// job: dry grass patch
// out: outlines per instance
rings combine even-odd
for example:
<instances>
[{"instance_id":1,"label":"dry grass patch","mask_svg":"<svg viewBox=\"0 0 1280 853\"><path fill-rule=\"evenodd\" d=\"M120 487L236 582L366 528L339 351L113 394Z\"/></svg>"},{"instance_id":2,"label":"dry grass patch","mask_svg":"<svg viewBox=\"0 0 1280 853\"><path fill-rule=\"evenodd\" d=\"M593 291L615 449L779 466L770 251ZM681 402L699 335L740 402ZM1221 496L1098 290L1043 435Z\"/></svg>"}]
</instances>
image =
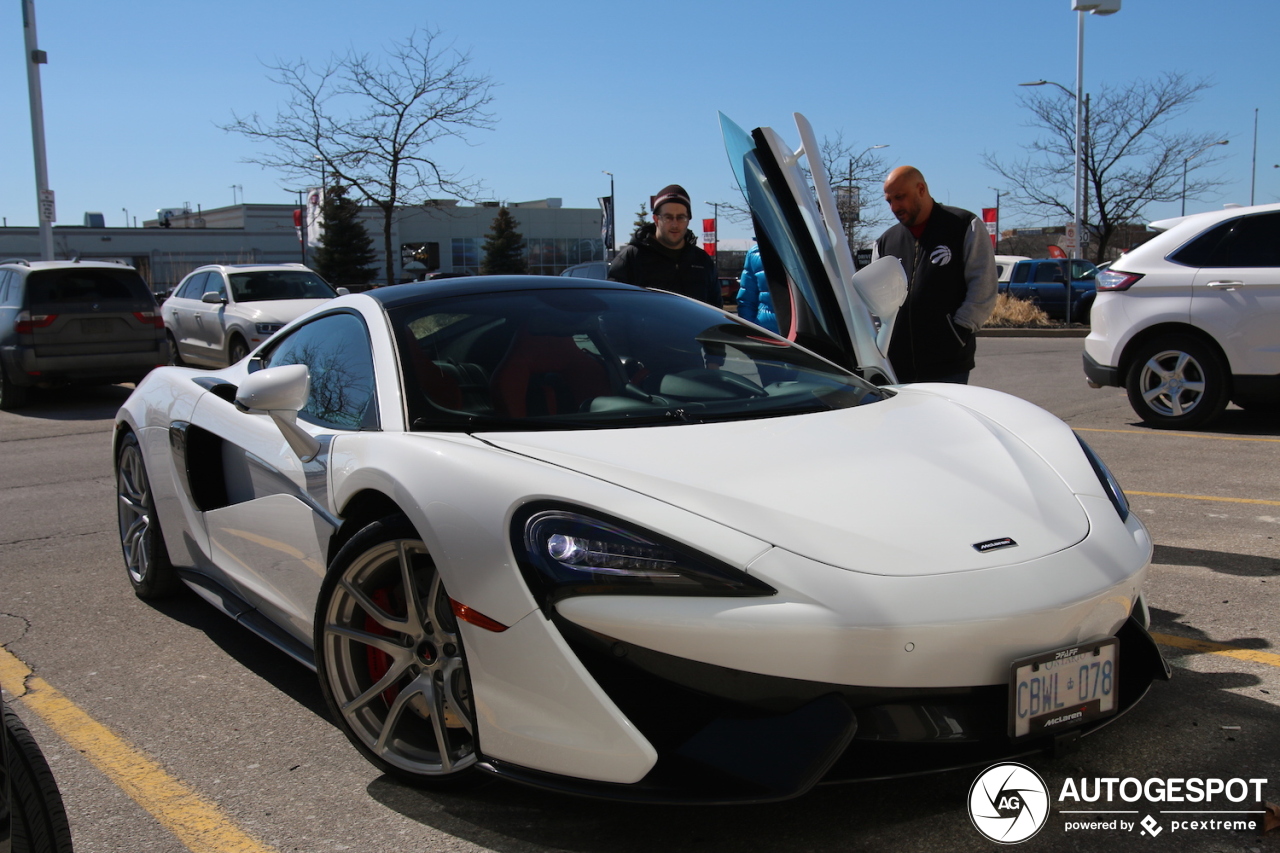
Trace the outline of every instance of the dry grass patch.
<instances>
[{"instance_id":1,"label":"dry grass patch","mask_svg":"<svg viewBox=\"0 0 1280 853\"><path fill-rule=\"evenodd\" d=\"M1028 301L1015 298L1006 293L1000 293L995 308L990 318L985 325L989 327L1013 327L1046 326L1051 325L1051 321L1043 310Z\"/></svg>"}]
</instances>

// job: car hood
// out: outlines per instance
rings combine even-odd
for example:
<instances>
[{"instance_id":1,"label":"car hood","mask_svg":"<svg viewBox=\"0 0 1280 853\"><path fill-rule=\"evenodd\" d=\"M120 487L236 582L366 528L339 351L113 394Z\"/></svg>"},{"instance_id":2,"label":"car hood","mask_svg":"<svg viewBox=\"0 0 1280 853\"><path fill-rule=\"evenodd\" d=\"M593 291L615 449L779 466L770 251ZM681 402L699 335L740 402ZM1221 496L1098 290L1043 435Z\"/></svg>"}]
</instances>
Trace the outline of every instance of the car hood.
<instances>
[{"instance_id":1,"label":"car hood","mask_svg":"<svg viewBox=\"0 0 1280 853\"><path fill-rule=\"evenodd\" d=\"M1028 444L990 418L919 386L904 388L887 400L850 409L739 422L588 431L484 434L479 437L493 445L635 490L814 560L857 572L902 576L951 573L1024 562L1068 548L1087 536L1090 523L1078 499L1060 476ZM1017 544L984 549L979 546L1006 539Z\"/></svg>"},{"instance_id":2,"label":"car hood","mask_svg":"<svg viewBox=\"0 0 1280 853\"><path fill-rule=\"evenodd\" d=\"M235 313L251 322L276 323L288 323L305 313L329 301L329 298L269 300L249 302L240 302L235 304Z\"/></svg>"}]
</instances>

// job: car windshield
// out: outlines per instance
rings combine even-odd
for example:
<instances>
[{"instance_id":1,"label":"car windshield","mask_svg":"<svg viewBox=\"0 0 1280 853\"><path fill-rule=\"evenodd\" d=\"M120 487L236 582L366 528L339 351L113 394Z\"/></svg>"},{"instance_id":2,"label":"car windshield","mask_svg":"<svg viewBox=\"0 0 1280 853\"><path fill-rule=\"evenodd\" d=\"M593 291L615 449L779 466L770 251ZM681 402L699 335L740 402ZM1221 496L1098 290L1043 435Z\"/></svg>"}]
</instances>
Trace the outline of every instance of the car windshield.
<instances>
[{"instance_id":1,"label":"car windshield","mask_svg":"<svg viewBox=\"0 0 1280 853\"><path fill-rule=\"evenodd\" d=\"M1089 281L1096 279L1097 268L1093 263L1086 260L1071 260L1071 276L1073 281Z\"/></svg>"},{"instance_id":2,"label":"car windshield","mask_svg":"<svg viewBox=\"0 0 1280 853\"><path fill-rule=\"evenodd\" d=\"M232 273L230 279L233 299L237 302L301 299L328 299L337 295L336 291L318 275L308 270L262 270L250 272Z\"/></svg>"},{"instance_id":3,"label":"car windshield","mask_svg":"<svg viewBox=\"0 0 1280 853\"><path fill-rule=\"evenodd\" d=\"M409 416L414 429L471 431L625 427L750 419L852 407L882 399L891 394L781 338L701 303L666 293L627 289L549 288L431 299L390 309L404 370Z\"/></svg>"}]
</instances>

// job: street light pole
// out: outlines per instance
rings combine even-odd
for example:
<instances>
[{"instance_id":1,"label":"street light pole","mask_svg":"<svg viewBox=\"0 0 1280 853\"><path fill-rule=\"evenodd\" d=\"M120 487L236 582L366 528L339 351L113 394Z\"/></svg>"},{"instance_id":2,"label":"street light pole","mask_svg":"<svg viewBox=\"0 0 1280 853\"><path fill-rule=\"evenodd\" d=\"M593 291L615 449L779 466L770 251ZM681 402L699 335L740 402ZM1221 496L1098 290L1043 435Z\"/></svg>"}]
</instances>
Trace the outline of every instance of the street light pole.
<instances>
[{"instance_id":1,"label":"street light pole","mask_svg":"<svg viewBox=\"0 0 1280 853\"><path fill-rule=\"evenodd\" d=\"M1225 145L1229 144L1229 140L1220 140L1209 144L1200 149L1188 157L1184 159L1184 165L1182 182L1181 215L1185 216L1186 191L1188 164L1190 160L1198 156L1213 147L1219 145Z\"/></svg>"},{"instance_id":2,"label":"street light pole","mask_svg":"<svg viewBox=\"0 0 1280 853\"><path fill-rule=\"evenodd\" d=\"M39 65L47 63L47 54L37 47L34 0L22 0L24 35L25 40L35 173L42 259L54 260L52 223L57 219L53 192L49 189Z\"/></svg>"},{"instance_id":3,"label":"street light pole","mask_svg":"<svg viewBox=\"0 0 1280 853\"><path fill-rule=\"evenodd\" d=\"M890 147L889 144L879 144L870 146L855 156L850 156L848 162L848 171L844 183L850 210L854 215L847 217L841 214L841 220L852 252L853 246L853 229L856 223L860 221L860 196L856 204L854 200L855 187L854 178L854 162L860 162L863 157L871 151ZM841 206L837 195L837 209Z\"/></svg>"}]
</instances>

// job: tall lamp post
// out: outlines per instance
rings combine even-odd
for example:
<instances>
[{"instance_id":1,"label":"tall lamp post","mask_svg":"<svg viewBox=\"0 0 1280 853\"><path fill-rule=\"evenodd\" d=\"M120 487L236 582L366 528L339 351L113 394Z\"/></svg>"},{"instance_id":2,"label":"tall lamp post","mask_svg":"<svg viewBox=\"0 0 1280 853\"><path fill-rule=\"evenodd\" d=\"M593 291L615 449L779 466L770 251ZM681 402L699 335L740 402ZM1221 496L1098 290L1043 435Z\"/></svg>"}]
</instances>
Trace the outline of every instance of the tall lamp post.
<instances>
[{"instance_id":1,"label":"tall lamp post","mask_svg":"<svg viewBox=\"0 0 1280 853\"><path fill-rule=\"evenodd\" d=\"M52 224L56 219L54 195L48 184L48 178L39 65L47 63L47 53L37 47L34 0L22 0L24 35L25 42L36 183L39 218L39 230L43 260L54 260Z\"/></svg>"},{"instance_id":2,"label":"tall lamp post","mask_svg":"<svg viewBox=\"0 0 1280 853\"><path fill-rule=\"evenodd\" d=\"M1184 159L1184 165L1182 181L1181 206L1181 215L1185 217L1187 173L1189 161L1215 146L1229 144L1229 140L1220 140L1209 144L1200 149L1188 157Z\"/></svg>"},{"instance_id":3,"label":"tall lamp post","mask_svg":"<svg viewBox=\"0 0 1280 853\"><path fill-rule=\"evenodd\" d=\"M849 242L851 251L854 249L852 237L855 224L860 221L860 197L855 204L854 164L871 151L890 147L889 144L876 144L868 147L855 156L850 156L848 162L848 169L846 177L843 183L847 194L848 204L853 213L850 217L840 216L844 227L847 242Z\"/></svg>"},{"instance_id":4,"label":"tall lamp post","mask_svg":"<svg viewBox=\"0 0 1280 853\"><path fill-rule=\"evenodd\" d=\"M1075 94L1075 144L1076 148L1075 181L1076 204L1075 223L1077 246L1082 246L1084 241L1083 219L1085 206L1084 151L1085 118L1083 111L1085 107L1085 97L1083 93L1084 29L1085 12L1106 17L1121 10L1121 0L1072 0L1072 10L1077 12L1077 60Z\"/></svg>"},{"instance_id":5,"label":"tall lamp post","mask_svg":"<svg viewBox=\"0 0 1280 853\"><path fill-rule=\"evenodd\" d=\"M1073 224L1076 242L1076 252L1080 251L1084 236L1084 188L1085 154L1084 150L1085 118L1084 114L1085 98L1083 91L1084 27L1084 16L1086 12L1104 16L1119 12L1122 0L1072 0L1072 10L1077 12L1077 54L1075 92L1060 84L1044 80L1022 84L1026 86L1055 85L1074 99L1075 115L1073 214Z\"/></svg>"}]
</instances>

